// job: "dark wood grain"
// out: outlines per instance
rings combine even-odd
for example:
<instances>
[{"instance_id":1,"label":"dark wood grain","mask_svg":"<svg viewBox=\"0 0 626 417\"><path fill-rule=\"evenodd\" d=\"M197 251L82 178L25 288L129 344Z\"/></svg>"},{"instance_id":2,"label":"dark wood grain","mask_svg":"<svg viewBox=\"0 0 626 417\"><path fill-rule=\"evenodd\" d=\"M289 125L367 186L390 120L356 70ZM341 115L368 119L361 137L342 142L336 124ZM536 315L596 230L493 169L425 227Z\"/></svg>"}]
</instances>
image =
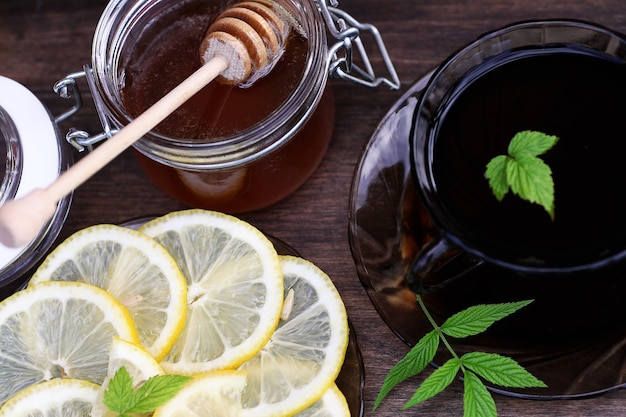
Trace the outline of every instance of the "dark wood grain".
<instances>
[{"instance_id":1,"label":"dark wood grain","mask_svg":"<svg viewBox=\"0 0 626 417\"><path fill-rule=\"evenodd\" d=\"M293 195L269 209L240 216L255 225L293 245L302 255L316 263L333 278L344 299L358 337L365 363L365 415L382 417L399 415L462 416L462 385L456 381L445 393L426 403L402 413L401 408L423 377L418 377L394 391L375 413L372 407L386 371L407 352L407 347L387 328L374 309L357 277L348 242L347 221L348 202L353 171L364 145L380 120L403 91L373 90L333 80L336 97L337 118L333 141L325 158L313 177ZM542 18L572 18L589 20L626 32L626 3L622 0L403 0L342 0L339 6L361 21L375 24L383 35L403 84L403 90L457 49L484 32L518 20ZM31 89L55 115L61 113L69 104L53 95L52 84L66 74L81 70L82 65L90 62L91 42L96 23L106 4L105 0L1 0L0 5L0 75L14 79ZM145 177L130 153L126 152L75 192L71 211L62 234L62 238L84 227L99 223L117 223L147 214L159 214L186 207L164 194ZM589 399L572 401L535 401L515 399L497 395L496 402L500 416L626 416L626 396L623 390ZM87 105L70 122L60 125L63 132L71 125L93 132L100 131L97 117L86 96Z\"/></svg>"}]
</instances>

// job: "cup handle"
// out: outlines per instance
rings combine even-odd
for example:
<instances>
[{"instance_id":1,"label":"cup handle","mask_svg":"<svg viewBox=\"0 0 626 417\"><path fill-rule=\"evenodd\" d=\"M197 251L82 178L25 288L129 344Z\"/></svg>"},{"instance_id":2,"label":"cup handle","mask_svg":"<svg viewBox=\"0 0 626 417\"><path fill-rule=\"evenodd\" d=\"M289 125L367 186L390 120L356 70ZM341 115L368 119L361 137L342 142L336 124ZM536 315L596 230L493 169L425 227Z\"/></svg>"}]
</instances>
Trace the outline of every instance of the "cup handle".
<instances>
[{"instance_id":1,"label":"cup handle","mask_svg":"<svg viewBox=\"0 0 626 417\"><path fill-rule=\"evenodd\" d=\"M485 262L481 259L476 257L463 250L444 237L436 237L423 245L420 251L415 255L407 272L405 278L410 289L417 294L427 294L435 292L443 288L453 281L478 268Z\"/></svg>"}]
</instances>

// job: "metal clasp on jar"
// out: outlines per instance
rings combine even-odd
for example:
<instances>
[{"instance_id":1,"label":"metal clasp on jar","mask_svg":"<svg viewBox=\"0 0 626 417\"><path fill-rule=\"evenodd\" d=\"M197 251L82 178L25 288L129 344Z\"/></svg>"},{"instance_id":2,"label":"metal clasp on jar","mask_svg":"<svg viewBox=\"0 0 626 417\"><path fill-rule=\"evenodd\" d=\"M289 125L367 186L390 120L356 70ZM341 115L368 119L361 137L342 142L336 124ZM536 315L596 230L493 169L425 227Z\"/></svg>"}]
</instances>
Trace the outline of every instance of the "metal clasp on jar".
<instances>
[{"instance_id":1,"label":"metal clasp on jar","mask_svg":"<svg viewBox=\"0 0 626 417\"><path fill-rule=\"evenodd\" d=\"M53 88L56 94L65 99L75 99L74 106L59 116L55 118L55 122L58 123L70 117L80 109L82 105L82 100L80 91L77 85L77 80L85 78L92 95L93 101L95 106L103 128L102 132L92 136L88 132L74 128L71 128L66 135L66 139L74 148L80 152L87 150L91 151L94 145L113 136L118 131L112 128L108 120L105 115L104 106L96 89L91 69L88 65L85 65L83 71L70 74L61 80L56 82Z\"/></svg>"},{"instance_id":2,"label":"metal clasp on jar","mask_svg":"<svg viewBox=\"0 0 626 417\"><path fill-rule=\"evenodd\" d=\"M338 4L337 0L329 0L330 8L325 0L315 0L319 10L332 36L340 41L329 48L329 72L331 77L345 80L369 87L376 87L380 85L384 85L392 89L400 89L400 82L378 29L373 25L360 23L347 13L337 8ZM376 46L388 73L389 78L377 76L363 42L362 33L368 33L374 39ZM359 53L360 66L355 59L354 52Z\"/></svg>"}]
</instances>

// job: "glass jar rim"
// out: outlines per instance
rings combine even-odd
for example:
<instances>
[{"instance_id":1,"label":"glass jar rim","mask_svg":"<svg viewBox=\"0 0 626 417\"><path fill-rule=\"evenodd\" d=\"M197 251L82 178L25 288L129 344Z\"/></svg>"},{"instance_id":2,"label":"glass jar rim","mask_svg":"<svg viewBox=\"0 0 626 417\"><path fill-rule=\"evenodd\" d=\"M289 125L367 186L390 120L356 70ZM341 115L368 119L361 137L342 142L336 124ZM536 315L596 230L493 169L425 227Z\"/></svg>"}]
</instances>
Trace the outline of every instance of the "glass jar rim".
<instances>
[{"instance_id":1,"label":"glass jar rim","mask_svg":"<svg viewBox=\"0 0 626 417\"><path fill-rule=\"evenodd\" d=\"M279 2L299 23L299 28L309 41L309 52L304 71L297 86L283 104L265 119L237 133L208 141L202 141L186 138L175 138L151 132L136 142L133 147L143 154L163 164L188 169L224 168L241 165L267 154L280 147L294 135L312 114L320 100L328 79L328 65L326 35L326 28L313 1L284 0ZM166 1L154 2L147 0L116 0L108 4L97 25L92 46L92 66L97 96L93 100L100 100L110 122L118 129L132 120L123 107L118 84L122 76L119 68L122 48L132 41L131 32L144 22L147 16L155 13L155 7L160 6L157 12L168 8Z\"/></svg>"}]
</instances>

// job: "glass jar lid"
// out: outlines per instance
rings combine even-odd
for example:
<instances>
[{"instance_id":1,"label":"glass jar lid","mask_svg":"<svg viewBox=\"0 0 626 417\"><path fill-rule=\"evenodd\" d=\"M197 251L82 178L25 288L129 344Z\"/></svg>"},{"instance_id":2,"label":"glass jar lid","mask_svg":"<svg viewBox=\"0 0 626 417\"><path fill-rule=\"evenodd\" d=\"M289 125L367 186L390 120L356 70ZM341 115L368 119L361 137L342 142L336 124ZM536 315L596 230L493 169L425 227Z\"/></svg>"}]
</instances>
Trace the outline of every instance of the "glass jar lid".
<instances>
[{"instance_id":1,"label":"glass jar lid","mask_svg":"<svg viewBox=\"0 0 626 417\"><path fill-rule=\"evenodd\" d=\"M38 188L45 188L59 176L61 171L67 167L69 156L62 148L58 136L58 130L47 109L30 90L13 80L0 75L0 152L0 162L4 163L4 170L0 169L0 205L8 200L20 197ZM26 245L16 248L11 248L0 245L0 299L5 296L3 288L23 277L42 258L58 235L69 209L70 196L60 202L53 217L41 230L38 236Z\"/></svg>"}]
</instances>

